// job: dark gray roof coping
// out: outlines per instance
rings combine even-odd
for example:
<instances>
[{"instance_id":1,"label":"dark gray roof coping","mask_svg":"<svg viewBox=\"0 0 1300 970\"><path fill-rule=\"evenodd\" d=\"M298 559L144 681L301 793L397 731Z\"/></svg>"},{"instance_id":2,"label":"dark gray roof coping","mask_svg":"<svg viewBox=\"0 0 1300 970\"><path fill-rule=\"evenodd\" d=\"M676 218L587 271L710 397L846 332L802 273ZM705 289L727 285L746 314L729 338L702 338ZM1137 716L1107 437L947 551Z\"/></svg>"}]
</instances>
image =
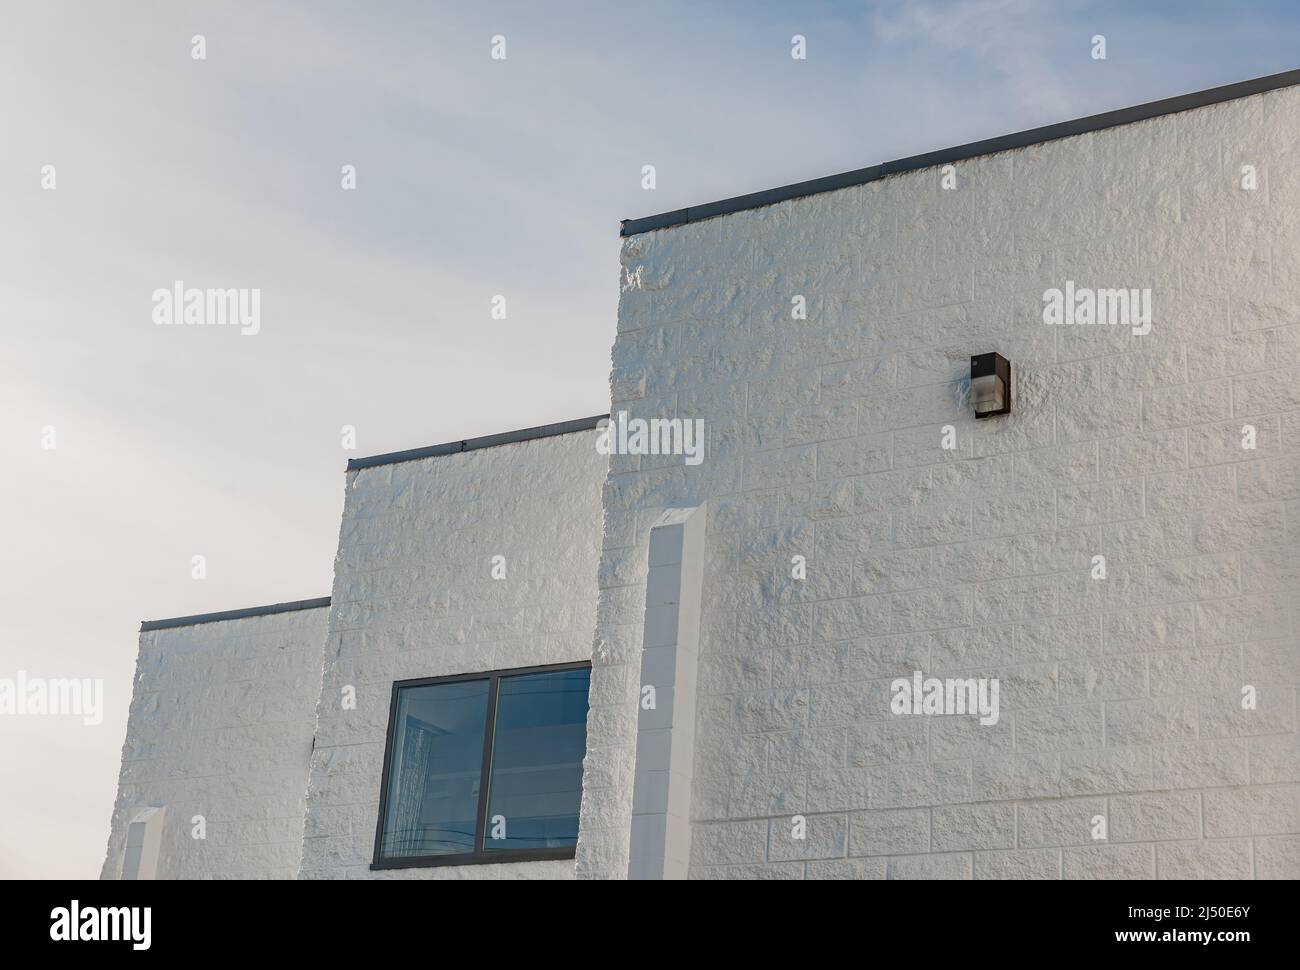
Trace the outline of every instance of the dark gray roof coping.
<instances>
[{"instance_id":1,"label":"dark gray roof coping","mask_svg":"<svg viewBox=\"0 0 1300 970\"><path fill-rule=\"evenodd\" d=\"M276 614L327 607L331 604L331 598L327 597L303 600L225 611L141 622L140 633L149 631Z\"/></svg>"},{"instance_id":2,"label":"dark gray roof coping","mask_svg":"<svg viewBox=\"0 0 1300 970\"><path fill-rule=\"evenodd\" d=\"M398 452L348 460L347 471L351 471L390 464L458 453L525 441L595 429L599 422L609 419L608 413L590 417L429 446Z\"/></svg>"},{"instance_id":3,"label":"dark gray roof coping","mask_svg":"<svg viewBox=\"0 0 1300 970\"><path fill-rule=\"evenodd\" d=\"M887 176L978 157L1149 119L1300 84L1300 69L1297 69L1072 120L917 155L865 168L645 217L621 221L620 236L624 237L684 224L875 181Z\"/></svg>"}]
</instances>

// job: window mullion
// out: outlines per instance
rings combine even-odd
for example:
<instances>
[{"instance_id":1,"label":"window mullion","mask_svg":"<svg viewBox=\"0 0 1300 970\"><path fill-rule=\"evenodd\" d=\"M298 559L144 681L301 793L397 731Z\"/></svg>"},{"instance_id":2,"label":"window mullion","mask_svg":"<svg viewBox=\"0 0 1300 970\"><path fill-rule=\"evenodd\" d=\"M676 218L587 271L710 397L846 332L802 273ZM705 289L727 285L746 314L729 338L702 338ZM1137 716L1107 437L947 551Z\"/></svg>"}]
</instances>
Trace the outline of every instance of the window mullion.
<instances>
[{"instance_id":1,"label":"window mullion","mask_svg":"<svg viewBox=\"0 0 1300 970\"><path fill-rule=\"evenodd\" d=\"M494 673L490 679L484 736L484 746L481 764L478 808L476 824L474 855L485 852L485 841L487 830L487 818L489 807L491 762L494 745L496 713L499 692L500 676Z\"/></svg>"}]
</instances>

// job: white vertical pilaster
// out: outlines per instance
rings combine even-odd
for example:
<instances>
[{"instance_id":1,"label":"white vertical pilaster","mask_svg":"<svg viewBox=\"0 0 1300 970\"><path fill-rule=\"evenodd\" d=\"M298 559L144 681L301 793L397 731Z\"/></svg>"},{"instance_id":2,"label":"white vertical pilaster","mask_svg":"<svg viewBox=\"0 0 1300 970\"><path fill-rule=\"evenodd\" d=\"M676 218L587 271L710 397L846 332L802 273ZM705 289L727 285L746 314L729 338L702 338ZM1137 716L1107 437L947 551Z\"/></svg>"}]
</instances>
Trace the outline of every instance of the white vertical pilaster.
<instances>
[{"instance_id":1,"label":"white vertical pilaster","mask_svg":"<svg viewBox=\"0 0 1300 970\"><path fill-rule=\"evenodd\" d=\"M704 506L666 511L650 532L633 801L631 844L628 872L629 879L685 879L690 851L690 795L693 772L696 695L705 538ZM654 689L654 707L647 707L646 687Z\"/></svg>"}]
</instances>

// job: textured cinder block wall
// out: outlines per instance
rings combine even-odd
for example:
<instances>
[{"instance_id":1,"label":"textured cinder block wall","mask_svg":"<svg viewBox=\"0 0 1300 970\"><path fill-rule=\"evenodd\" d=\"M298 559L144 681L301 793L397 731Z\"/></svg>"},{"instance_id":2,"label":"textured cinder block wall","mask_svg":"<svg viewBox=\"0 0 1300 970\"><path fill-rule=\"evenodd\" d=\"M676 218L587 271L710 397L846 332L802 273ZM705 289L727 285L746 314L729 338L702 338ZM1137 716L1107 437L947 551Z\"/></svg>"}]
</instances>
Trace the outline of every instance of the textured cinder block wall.
<instances>
[{"instance_id":1,"label":"textured cinder block wall","mask_svg":"<svg viewBox=\"0 0 1300 970\"><path fill-rule=\"evenodd\" d=\"M156 878L295 878L299 865L304 798L320 681L321 651L326 631L327 609L320 608L142 632L117 795L102 878L120 878L129 822L146 806L166 807ZM194 838L194 816L203 816L207 838Z\"/></svg>"},{"instance_id":2,"label":"textured cinder block wall","mask_svg":"<svg viewBox=\"0 0 1300 970\"><path fill-rule=\"evenodd\" d=\"M709 453L697 468L672 458L614 457L605 489L605 531L579 875L617 878L626 871L647 533L662 507L710 503L692 812L692 878L1297 877L1300 873L1300 757L1296 729L1300 611L1300 90L1288 89L956 164L952 191L937 168L625 239L612 406L635 417L703 417ZM992 728L958 717L892 717L889 681L913 673L999 677L1002 719ZM1042 293L1069 281L1080 287L1151 287L1155 324L1142 338L1125 327L1046 326ZM996 349L1014 363L1014 413L977 423L969 405L968 356ZM791 839L793 815L807 816L807 839ZM1258 688L1257 710L1240 706L1245 684ZM807 557L807 579L791 578L792 556ZM807 321L790 318L795 295L807 298ZM956 450L940 449L943 425L955 426ZM1242 450L1243 425L1257 428L1257 449ZM1106 556L1106 579L1091 579L1092 556ZM1105 816L1108 838L1093 840L1091 819ZM1255 167L1257 189L1242 189L1243 165Z\"/></svg>"},{"instance_id":3,"label":"textured cinder block wall","mask_svg":"<svg viewBox=\"0 0 1300 970\"><path fill-rule=\"evenodd\" d=\"M392 683L400 680L585 660L591 657L601 522L600 495L608 459L596 449L596 431L585 431L349 472L334 583L303 840L301 878L573 878L572 860L371 871ZM506 580L492 579L492 557L505 557ZM343 688L355 687L356 710L342 709Z\"/></svg>"}]
</instances>

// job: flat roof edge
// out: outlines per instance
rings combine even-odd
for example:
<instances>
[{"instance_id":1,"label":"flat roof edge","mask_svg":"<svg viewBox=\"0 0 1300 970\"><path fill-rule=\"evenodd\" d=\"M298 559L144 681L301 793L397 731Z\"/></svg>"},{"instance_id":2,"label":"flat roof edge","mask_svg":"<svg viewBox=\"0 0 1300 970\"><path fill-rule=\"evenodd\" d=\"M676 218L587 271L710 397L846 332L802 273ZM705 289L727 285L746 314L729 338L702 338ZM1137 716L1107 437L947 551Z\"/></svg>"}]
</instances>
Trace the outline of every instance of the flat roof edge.
<instances>
[{"instance_id":1,"label":"flat roof edge","mask_svg":"<svg viewBox=\"0 0 1300 970\"><path fill-rule=\"evenodd\" d=\"M331 598L327 597L286 602L262 606L163 619L141 621L140 633L156 630L285 613L327 607L331 604Z\"/></svg>"},{"instance_id":2,"label":"flat roof edge","mask_svg":"<svg viewBox=\"0 0 1300 970\"><path fill-rule=\"evenodd\" d=\"M599 423L610 418L607 413L589 417L428 446L402 451L355 459L349 459L346 470L351 471L426 458L459 453L508 444L596 429Z\"/></svg>"},{"instance_id":3,"label":"flat roof edge","mask_svg":"<svg viewBox=\"0 0 1300 970\"><path fill-rule=\"evenodd\" d=\"M622 221L619 236L625 237L751 209L875 181L888 176L1029 146L1211 105L1300 84L1300 69L1288 71L1177 96L908 157L857 170L796 183L705 204Z\"/></svg>"}]
</instances>

